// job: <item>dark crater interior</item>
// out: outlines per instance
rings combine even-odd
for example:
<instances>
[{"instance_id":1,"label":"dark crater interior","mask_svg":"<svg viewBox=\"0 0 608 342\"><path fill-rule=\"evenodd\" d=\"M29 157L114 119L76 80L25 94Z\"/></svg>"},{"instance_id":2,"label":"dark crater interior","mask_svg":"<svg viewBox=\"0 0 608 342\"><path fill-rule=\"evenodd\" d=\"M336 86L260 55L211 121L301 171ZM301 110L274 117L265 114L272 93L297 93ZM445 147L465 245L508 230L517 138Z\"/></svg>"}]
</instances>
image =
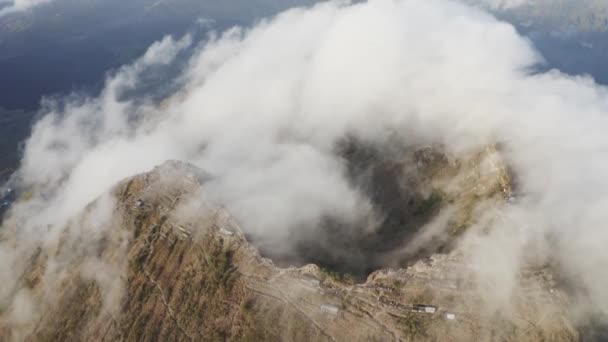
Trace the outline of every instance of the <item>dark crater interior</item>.
<instances>
[{"instance_id":1,"label":"dark crater interior","mask_svg":"<svg viewBox=\"0 0 608 342\"><path fill-rule=\"evenodd\" d=\"M347 140L339 145L335 152L344 160L349 181L370 199L372 207L365 219L347 223L345 219L327 216L316 227L297 230L309 232L308 234L294 237L296 248L288 253L275 253L272 248L260 247L262 255L271 259L279 266L300 266L312 263L339 277L345 277L360 281L377 269L393 266L405 266L446 247L435 245L416 254L405 257L398 253L439 211L443 203L441 195L431 189L430 179L433 173L448 162L443 154L437 153L429 148L413 148L397 150L362 143L355 140Z\"/></svg>"}]
</instances>

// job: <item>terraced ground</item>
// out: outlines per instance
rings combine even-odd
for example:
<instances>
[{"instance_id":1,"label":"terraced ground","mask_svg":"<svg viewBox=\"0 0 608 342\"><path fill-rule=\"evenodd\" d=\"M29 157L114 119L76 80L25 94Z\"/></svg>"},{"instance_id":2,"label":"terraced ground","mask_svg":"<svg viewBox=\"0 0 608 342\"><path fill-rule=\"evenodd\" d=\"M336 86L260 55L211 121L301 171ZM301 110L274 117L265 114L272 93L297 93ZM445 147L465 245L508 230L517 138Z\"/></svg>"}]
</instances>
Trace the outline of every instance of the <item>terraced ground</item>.
<instances>
[{"instance_id":1,"label":"terraced ground","mask_svg":"<svg viewBox=\"0 0 608 342\"><path fill-rule=\"evenodd\" d=\"M579 338L567 320L567 298L556 286L548 267L524 267L511 313L486 313L471 265L461 251L445 248L443 254L407 253L398 257L408 258L409 267L377 270L360 282L349 280L311 264L300 267L280 267L260 254L228 212L204 201L205 174L188 164L168 161L152 171L124 181L113 190L113 218L101 229L91 225L103 199L91 204L80 217L67 226L55 246L41 246L32 252L10 302L0 306L0 340L59 341L140 341L144 340L207 341L227 340L272 341L413 341L534 340L569 341ZM418 166L433 176L422 182L441 193L441 201L423 210L436 213L450 207L453 221L444 228L455 235L469 224L471 208L482 200L503 205L510 194L508 173L496 149L490 147L462 161L451 161L428 149L420 149L411 154ZM4 229L2 239L4 244L11 241L10 229ZM24 302L32 307L24 313Z\"/></svg>"}]
</instances>

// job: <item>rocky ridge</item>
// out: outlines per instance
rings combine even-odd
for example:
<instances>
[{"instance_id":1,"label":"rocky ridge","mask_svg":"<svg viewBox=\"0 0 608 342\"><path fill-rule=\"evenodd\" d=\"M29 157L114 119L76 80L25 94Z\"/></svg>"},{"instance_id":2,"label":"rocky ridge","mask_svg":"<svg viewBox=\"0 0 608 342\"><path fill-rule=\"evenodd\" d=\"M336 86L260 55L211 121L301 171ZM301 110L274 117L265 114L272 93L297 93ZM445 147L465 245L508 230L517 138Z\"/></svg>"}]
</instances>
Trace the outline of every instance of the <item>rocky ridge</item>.
<instances>
[{"instance_id":1,"label":"rocky ridge","mask_svg":"<svg viewBox=\"0 0 608 342\"><path fill-rule=\"evenodd\" d=\"M531 265L522 269L519 289L514 295L512 309L507 313L486 312L483 299L477 290L474 274L461 253L445 248L443 253L420 256L404 268L383 268L371 273L365 281L357 283L326 271L313 264L297 267L279 267L271 260L263 257L255 246L249 242L241 226L226 210L204 201L205 174L191 165L179 162L168 162L151 171L125 180L113 190L111 203L113 216L100 231L87 228L102 199L90 205L81 216L67 226L56 246L33 250L26 270L21 276L12 302L0 307L0 340L56 341L214 340L324 341L413 341L534 340L569 341L578 339L578 334L566 319L568 304L566 295L559 290L549 268ZM480 199L504 203L513 197L508 171L492 146L464 161L451 161L425 149L416 152L419 167L434 176L427 179L432 191L441 191L442 206L455 207L448 229L456 236L473 220L471 212ZM19 311L25 301L34 307L28 315Z\"/></svg>"}]
</instances>

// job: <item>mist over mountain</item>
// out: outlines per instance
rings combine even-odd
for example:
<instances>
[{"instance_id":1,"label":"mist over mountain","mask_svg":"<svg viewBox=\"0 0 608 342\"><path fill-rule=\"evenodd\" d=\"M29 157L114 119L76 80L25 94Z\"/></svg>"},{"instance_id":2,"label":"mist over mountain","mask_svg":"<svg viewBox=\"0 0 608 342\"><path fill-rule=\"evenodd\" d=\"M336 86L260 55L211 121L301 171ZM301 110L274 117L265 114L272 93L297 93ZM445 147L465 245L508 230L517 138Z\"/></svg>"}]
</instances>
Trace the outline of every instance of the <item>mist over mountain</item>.
<instances>
[{"instance_id":1,"label":"mist over mountain","mask_svg":"<svg viewBox=\"0 0 608 342\"><path fill-rule=\"evenodd\" d=\"M345 340L499 340L514 341L603 339L608 311L607 231L608 173L608 88L586 73L557 69L564 57L544 54L558 41L568 45L583 36L603 35L602 29L552 32L540 12L529 11L531 23L518 21L514 14L546 3L502 1L472 6L449 0L374 0L365 2L330 1L296 7L272 16L285 3L261 2L257 9L236 3L182 2L172 20L192 18L196 25L158 39L135 58L105 74L97 91L83 91L44 99L22 148L19 163L1 192L3 217L0 239L0 338L10 340L215 340ZM116 32L140 31L146 21L159 30L175 2L140 2L123 7L114 2L90 2L90 10L104 8L109 18L88 26ZM5 18L16 20L57 8L82 12L85 5L57 0ZM27 21L15 21L7 37L18 37L16 27L28 27ZM69 31L74 26L34 20ZM21 112L6 110L9 124ZM238 26L217 24L229 16ZM110 20L134 14L127 23ZM17 38L6 40L6 46L21 44ZM199 9L214 15L200 18ZM124 16L111 16L120 8Z\"/></svg>"},{"instance_id":2,"label":"mist over mountain","mask_svg":"<svg viewBox=\"0 0 608 342\"><path fill-rule=\"evenodd\" d=\"M600 0L524 0L520 1L462 0L467 3L489 9L494 14L500 18L511 23L523 34L531 39L539 51L543 54L546 64L542 69L556 68L564 72L577 75L590 74L598 83L608 84L608 73L603 63L608 57L608 3Z\"/></svg>"},{"instance_id":3,"label":"mist over mountain","mask_svg":"<svg viewBox=\"0 0 608 342\"><path fill-rule=\"evenodd\" d=\"M110 0L106 1L94 0L81 1L71 0L42 1L37 5L3 15L0 19L0 111L9 113L2 118L5 123L0 128L4 141L1 148L3 157L0 161L0 170L15 169L19 156L19 143L26 139L44 97L64 97L73 92L94 96L102 90L106 74L114 72L123 65L130 63L144 53L151 44L167 35L173 34L179 36L189 32L201 39L210 31L221 32L235 25L249 25L257 20L293 6L312 3L308 1L205 1L183 0L159 1L144 0L126 1ZM148 84L163 84L162 78L178 71L176 66L165 70L163 74L150 75Z\"/></svg>"},{"instance_id":4,"label":"mist over mountain","mask_svg":"<svg viewBox=\"0 0 608 342\"><path fill-rule=\"evenodd\" d=\"M315 1L281 1L259 0L255 2L229 1L224 2L180 0L153 1L149 0L125 1L83 1L58 0L41 2L37 5L4 16L0 21L0 72L3 80L0 84L0 108L23 113L19 116L11 116L20 130L1 130L6 139L7 159L12 162L0 164L1 169L17 167L14 161L18 158L18 144L27 137L28 131L21 128L30 126L44 96L65 96L71 92L86 93L92 95L102 90L105 74L131 62L144 52L150 44L168 34L182 35L187 31L204 36L210 29L220 32L234 25L248 25L266 16L296 5L309 5ZM590 74L598 83L608 83L608 75L603 65L608 55L608 49L605 29L606 7L601 1L491 1L465 0L465 2L492 10L498 17L515 25L520 33L532 39L543 56L545 64L536 66L541 70L555 68L571 74Z\"/></svg>"},{"instance_id":5,"label":"mist over mountain","mask_svg":"<svg viewBox=\"0 0 608 342\"><path fill-rule=\"evenodd\" d=\"M73 90L99 90L105 73L131 61L143 53L148 46L166 34L183 35L186 31L197 29L206 18L207 29L223 30L237 24L250 24L255 20L298 4L306 4L306 1L284 1L280 2L260 0L251 2L235 1L224 2L183 0L165 1L139 0L131 1L86 1L56 0L24 12L15 13L0 20L0 74L4 75L0 91L0 106L10 109L21 108L37 108L42 96L57 93L65 94Z\"/></svg>"}]
</instances>

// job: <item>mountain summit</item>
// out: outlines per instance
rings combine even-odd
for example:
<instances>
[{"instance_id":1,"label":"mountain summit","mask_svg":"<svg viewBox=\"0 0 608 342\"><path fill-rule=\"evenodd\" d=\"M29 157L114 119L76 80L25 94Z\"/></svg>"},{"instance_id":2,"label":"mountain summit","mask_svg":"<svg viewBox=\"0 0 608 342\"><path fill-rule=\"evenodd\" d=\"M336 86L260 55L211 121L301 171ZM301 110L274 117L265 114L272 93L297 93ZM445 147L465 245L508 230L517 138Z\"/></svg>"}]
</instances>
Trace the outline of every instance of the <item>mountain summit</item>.
<instances>
[{"instance_id":1,"label":"mountain summit","mask_svg":"<svg viewBox=\"0 0 608 342\"><path fill-rule=\"evenodd\" d=\"M533 265L523 267L510 311L496 312L488 311L475 278L475 270L463 251L444 249L444 253L410 256L409 267L377 269L359 283L345 275L310 264L300 267L281 267L261 255L229 212L204 200L206 174L192 165L179 162L167 162L149 172L127 179L116 186L110 195L91 203L80 216L67 225L55 245L40 245L32 251L16 287L11 290L11 300L0 306L0 336L2 340L62 341L221 340L361 341L378 340L445 340L446 336L459 341L486 340L524 341L530 340L574 341L579 336L567 319L567 296L557 288L550 267ZM425 208L436 215L449 202L456 229L466 229L466 212L484 201L503 203L512 197L506 169L495 149L489 148L465 161L451 161L427 148L404 154L418 156L415 165L427 171L434 170L432 178L417 180L443 190L434 210L429 204ZM3 241L11 240L11 229L3 229ZM110 213L109 218L101 219L101 213ZM371 167L381 167L385 160Z\"/></svg>"}]
</instances>

